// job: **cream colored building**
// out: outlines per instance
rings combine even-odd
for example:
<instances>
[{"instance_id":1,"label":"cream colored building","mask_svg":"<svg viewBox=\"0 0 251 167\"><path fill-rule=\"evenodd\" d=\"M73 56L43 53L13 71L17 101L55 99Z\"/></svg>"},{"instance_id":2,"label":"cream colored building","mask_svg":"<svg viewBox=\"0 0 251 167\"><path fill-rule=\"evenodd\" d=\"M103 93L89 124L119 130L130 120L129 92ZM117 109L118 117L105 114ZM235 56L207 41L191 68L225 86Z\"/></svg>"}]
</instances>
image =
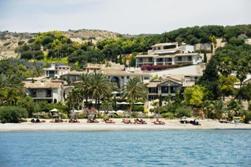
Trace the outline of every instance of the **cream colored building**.
<instances>
[{"instance_id":1,"label":"cream colored building","mask_svg":"<svg viewBox=\"0 0 251 167\"><path fill-rule=\"evenodd\" d=\"M180 65L187 64L198 64L202 62L202 56L198 53L194 52L194 46L190 45L183 44L179 46L177 42L173 42L175 43L161 43L153 45L151 50L148 50L148 54L141 55L137 55L136 58L136 67L141 67L145 65L155 66L158 65L167 65L165 66L171 65L175 65L182 64Z\"/></svg>"}]
</instances>

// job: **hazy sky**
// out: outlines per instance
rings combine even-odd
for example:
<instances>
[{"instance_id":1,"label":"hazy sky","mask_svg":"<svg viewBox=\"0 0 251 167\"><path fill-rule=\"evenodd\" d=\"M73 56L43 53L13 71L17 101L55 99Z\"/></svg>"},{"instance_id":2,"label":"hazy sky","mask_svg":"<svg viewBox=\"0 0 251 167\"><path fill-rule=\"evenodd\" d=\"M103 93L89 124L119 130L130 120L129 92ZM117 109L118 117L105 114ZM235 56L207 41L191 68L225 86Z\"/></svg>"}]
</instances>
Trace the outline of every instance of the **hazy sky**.
<instances>
[{"instance_id":1,"label":"hazy sky","mask_svg":"<svg viewBox=\"0 0 251 167\"><path fill-rule=\"evenodd\" d=\"M140 33L160 33L182 27L198 25L202 25L219 24L223 25L246 24L251 23L251 0L0 0L0 31L7 30L21 32L33 32L53 30L57 30L80 29L84 28L89 29L103 29L123 33L137 34Z\"/></svg>"}]
</instances>

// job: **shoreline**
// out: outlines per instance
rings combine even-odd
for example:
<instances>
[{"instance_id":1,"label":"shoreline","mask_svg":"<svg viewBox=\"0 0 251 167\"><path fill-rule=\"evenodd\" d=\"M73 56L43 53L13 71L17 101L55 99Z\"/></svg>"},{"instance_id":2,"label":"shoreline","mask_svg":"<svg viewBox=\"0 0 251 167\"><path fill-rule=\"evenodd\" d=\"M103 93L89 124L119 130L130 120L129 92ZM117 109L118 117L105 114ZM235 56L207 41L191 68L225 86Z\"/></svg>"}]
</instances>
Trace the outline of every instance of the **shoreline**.
<instances>
[{"instance_id":1,"label":"shoreline","mask_svg":"<svg viewBox=\"0 0 251 167\"><path fill-rule=\"evenodd\" d=\"M144 119L148 123L143 125L133 124L123 124L121 119L113 119L115 122L115 124L108 124L98 119L99 123L87 123L85 119L81 119L79 123L70 123L66 122L58 123L49 123L50 120L48 120L44 123L33 123L29 122L17 123L10 123L0 124L0 132L14 132L37 131L89 131L87 132L94 131L150 131L181 130L251 130L251 124L237 123L238 124L226 123L220 123L216 120L212 120L208 119L204 120L198 120L202 124L198 126L187 124L181 124L178 119L168 120L162 119L165 123L165 125L156 125L151 122L155 119Z\"/></svg>"}]
</instances>

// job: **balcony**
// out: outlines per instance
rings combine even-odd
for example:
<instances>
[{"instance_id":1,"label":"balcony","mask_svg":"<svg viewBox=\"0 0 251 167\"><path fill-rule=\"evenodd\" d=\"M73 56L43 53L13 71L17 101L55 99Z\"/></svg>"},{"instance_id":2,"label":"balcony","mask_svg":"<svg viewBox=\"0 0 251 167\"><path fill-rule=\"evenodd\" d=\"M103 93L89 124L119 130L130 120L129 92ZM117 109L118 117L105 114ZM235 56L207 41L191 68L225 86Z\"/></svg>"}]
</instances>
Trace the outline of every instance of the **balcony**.
<instances>
[{"instance_id":1,"label":"balcony","mask_svg":"<svg viewBox=\"0 0 251 167\"><path fill-rule=\"evenodd\" d=\"M168 49L156 50L148 50L148 54L154 54L161 55L170 54L174 54L178 52L178 49L176 48L172 49Z\"/></svg>"},{"instance_id":2,"label":"balcony","mask_svg":"<svg viewBox=\"0 0 251 167\"><path fill-rule=\"evenodd\" d=\"M39 100L37 99L44 100L49 100L54 98L52 97L32 97L33 100Z\"/></svg>"}]
</instances>

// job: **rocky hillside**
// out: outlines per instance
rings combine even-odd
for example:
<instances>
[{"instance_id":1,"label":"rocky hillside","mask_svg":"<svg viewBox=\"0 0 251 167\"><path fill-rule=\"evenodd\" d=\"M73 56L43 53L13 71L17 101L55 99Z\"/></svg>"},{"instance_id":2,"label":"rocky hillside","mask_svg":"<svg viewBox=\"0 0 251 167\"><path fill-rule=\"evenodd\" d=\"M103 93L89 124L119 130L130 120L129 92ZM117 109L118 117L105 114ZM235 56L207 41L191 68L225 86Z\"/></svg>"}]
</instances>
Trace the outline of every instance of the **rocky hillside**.
<instances>
[{"instance_id":1,"label":"rocky hillside","mask_svg":"<svg viewBox=\"0 0 251 167\"><path fill-rule=\"evenodd\" d=\"M18 55L15 52L16 47L17 49L18 43L22 43L22 41L26 41L30 39L35 34L29 33L16 33L5 31L4 32L0 32L0 59L8 58L12 57L16 57Z\"/></svg>"},{"instance_id":2,"label":"rocky hillside","mask_svg":"<svg viewBox=\"0 0 251 167\"><path fill-rule=\"evenodd\" d=\"M15 50L17 48L18 44L20 44L32 38L36 33L20 33L4 31L0 33L0 59L3 59L13 57L17 57L17 53L16 55ZM63 33L73 41L79 42L83 42L90 39L94 42L107 38L115 38L122 35L118 33L102 30L96 30L82 29L80 30L75 30L63 31Z\"/></svg>"}]
</instances>

